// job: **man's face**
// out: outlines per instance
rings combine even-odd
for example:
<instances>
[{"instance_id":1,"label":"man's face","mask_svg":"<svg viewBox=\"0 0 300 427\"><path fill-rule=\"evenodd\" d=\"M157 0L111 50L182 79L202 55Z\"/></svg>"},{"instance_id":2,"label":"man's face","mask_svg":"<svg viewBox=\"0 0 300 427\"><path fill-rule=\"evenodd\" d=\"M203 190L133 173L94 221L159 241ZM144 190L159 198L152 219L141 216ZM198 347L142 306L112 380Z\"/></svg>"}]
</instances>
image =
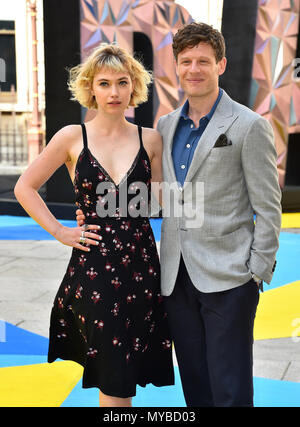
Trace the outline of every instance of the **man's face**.
<instances>
[{"instance_id":1,"label":"man's face","mask_svg":"<svg viewBox=\"0 0 300 427\"><path fill-rule=\"evenodd\" d=\"M214 51L211 45L205 42L201 42L192 48L187 48L180 52L178 55L176 66L177 75L178 75L181 87L185 93L189 98L194 97L205 97L211 94L214 95L218 91L219 76L224 73L226 66L226 59L225 57L218 62L217 63Z\"/></svg>"}]
</instances>

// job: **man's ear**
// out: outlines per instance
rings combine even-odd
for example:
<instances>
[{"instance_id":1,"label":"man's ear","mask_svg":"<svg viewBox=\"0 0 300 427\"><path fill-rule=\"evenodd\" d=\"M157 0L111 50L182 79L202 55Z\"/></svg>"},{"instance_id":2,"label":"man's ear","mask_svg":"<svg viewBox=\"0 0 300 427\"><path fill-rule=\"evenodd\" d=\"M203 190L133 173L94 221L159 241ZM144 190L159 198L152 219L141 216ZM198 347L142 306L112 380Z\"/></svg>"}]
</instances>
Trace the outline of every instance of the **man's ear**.
<instances>
[{"instance_id":1,"label":"man's ear","mask_svg":"<svg viewBox=\"0 0 300 427\"><path fill-rule=\"evenodd\" d=\"M227 64L227 60L226 57L224 57L219 61L218 65L219 69L219 76L223 74L224 74L224 73L226 69Z\"/></svg>"}]
</instances>

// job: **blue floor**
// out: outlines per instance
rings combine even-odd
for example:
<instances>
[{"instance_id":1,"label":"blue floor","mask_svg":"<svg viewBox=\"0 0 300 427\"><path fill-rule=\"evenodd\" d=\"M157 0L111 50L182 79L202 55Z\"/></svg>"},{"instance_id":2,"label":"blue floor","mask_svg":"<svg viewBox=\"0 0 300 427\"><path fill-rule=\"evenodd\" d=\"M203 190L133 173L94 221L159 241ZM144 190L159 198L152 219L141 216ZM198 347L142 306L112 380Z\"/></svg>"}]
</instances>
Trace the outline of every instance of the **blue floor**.
<instances>
[{"instance_id":1,"label":"blue floor","mask_svg":"<svg viewBox=\"0 0 300 427\"><path fill-rule=\"evenodd\" d=\"M29 364L46 363L47 359L48 339L35 334L0 320L0 367L20 366ZM300 407L300 383L274 380L263 378L254 378L254 399L256 407ZM275 272L271 286L266 286L266 290L299 280L299 273L298 268L300 256L300 235L289 233L280 233L280 246L277 258L278 267ZM133 400L133 405L137 407L185 407L178 369L175 367L176 383L173 387L156 388L150 385L145 388L138 387L136 396ZM30 218L20 217L0 216L0 240L52 240L53 238ZM98 389L81 389L81 379L61 406L98 406ZM160 233L161 219L152 219L151 223L156 240L160 241ZM61 221L64 225L76 226L75 221ZM290 268L280 268L286 264Z\"/></svg>"},{"instance_id":2,"label":"blue floor","mask_svg":"<svg viewBox=\"0 0 300 427\"><path fill-rule=\"evenodd\" d=\"M0 367L7 367L28 365L47 362L48 339L5 322L6 336L5 342L0 342ZM256 377L254 380L254 401L256 407L300 407L300 383L274 380ZM184 397L181 388L181 384L177 366L175 369L175 386L158 388L149 384L146 388L138 387L136 396L133 400L134 407L185 407ZM94 388L90 389L81 389L81 379L61 406L68 407L95 407L99 405L98 394L98 389Z\"/></svg>"}]
</instances>

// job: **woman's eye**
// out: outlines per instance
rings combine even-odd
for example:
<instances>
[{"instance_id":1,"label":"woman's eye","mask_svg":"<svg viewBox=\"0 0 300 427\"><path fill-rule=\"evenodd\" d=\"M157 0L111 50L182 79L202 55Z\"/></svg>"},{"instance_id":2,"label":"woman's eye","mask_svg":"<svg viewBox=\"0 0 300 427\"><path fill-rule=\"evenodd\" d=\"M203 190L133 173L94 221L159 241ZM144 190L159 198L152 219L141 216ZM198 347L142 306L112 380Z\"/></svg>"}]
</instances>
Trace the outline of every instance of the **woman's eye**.
<instances>
[{"instance_id":1,"label":"woman's eye","mask_svg":"<svg viewBox=\"0 0 300 427\"><path fill-rule=\"evenodd\" d=\"M124 86L128 84L128 82L126 81L121 81L120 84L122 86Z\"/></svg>"},{"instance_id":2,"label":"woman's eye","mask_svg":"<svg viewBox=\"0 0 300 427\"><path fill-rule=\"evenodd\" d=\"M100 84L98 84L102 87L104 87L108 86L108 83L106 82L100 82Z\"/></svg>"}]
</instances>

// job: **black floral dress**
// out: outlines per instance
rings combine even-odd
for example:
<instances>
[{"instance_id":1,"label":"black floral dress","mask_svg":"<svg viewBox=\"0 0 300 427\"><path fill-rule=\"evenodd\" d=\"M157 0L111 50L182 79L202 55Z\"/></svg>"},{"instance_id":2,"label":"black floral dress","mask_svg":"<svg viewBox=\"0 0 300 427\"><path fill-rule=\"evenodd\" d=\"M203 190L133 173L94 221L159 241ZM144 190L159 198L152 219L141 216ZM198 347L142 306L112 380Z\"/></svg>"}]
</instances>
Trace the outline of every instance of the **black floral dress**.
<instances>
[{"instance_id":1,"label":"black floral dress","mask_svg":"<svg viewBox=\"0 0 300 427\"><path fill-rule=\"evenodd\" d=\"M90 245L90 253L74 248L67 270L55 299L51 314L48 362L52 362L58 358L76 361L84 367L82 383L83 388L97 387L106 395L125 398L136 395L136 385L144 386L149 383L159 386L174 385L171 342L163 298L160 293L160 265L154 237L148 216L142 215L143 207L149 206L151 173L150 162L142 141L142 131L139 126L140 148L131 167L120 183L116 186L108 174L89 150L85 126L82 125L84 146L77 162L74 183L77 206L82 209L88 224L97 224L101 227L97 233L102 237L98 246ZM106 207L113 196L116 203L114 213L104 217L102 208ZM121 212L125 205L120 203L120 193L127 194L127 212ZM144 196L136 197L140 193L136 188L142 185L146 186L148 201ZM134 215L129 214L131 210L136 211Z\"/></svg>"}]
</instances>

